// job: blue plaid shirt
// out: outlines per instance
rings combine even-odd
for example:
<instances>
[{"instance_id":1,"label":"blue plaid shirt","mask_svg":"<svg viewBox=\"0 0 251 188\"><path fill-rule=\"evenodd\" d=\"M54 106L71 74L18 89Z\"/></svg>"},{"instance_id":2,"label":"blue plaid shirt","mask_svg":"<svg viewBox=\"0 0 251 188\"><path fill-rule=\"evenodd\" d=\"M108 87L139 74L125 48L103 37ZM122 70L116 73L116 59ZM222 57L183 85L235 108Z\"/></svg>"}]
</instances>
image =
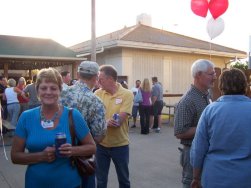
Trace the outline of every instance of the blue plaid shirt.
<instances>
[{"instance_id":1,"label":"blue plaid shirt","mask_svg":"<svg viewBox=\"0 0 251 188\"><path fill-rule=\"evenodd\" d=\"M183 97L182 97L177 106L174 117L174 133L175 135L184 133L185 132L191 127L196 127L198 123L200 117L203 111L209 103L209 95L203 93L199 90L193 85L191 85L191 87ZM181 144L191 146L192 142L193 139L181 139Z\"/></svg>"}]
</instances>

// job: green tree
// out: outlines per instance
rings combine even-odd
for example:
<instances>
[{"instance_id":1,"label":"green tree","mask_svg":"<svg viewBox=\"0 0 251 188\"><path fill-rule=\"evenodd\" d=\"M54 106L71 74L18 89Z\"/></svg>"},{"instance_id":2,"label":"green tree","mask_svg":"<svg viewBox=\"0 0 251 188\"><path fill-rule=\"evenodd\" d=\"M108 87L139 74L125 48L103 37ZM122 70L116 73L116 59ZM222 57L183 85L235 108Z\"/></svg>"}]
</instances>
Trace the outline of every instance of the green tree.
<instances>
[{"instance_id":1,"label":"green tree","mask_svg":"<svg viewBox=\"0 0 251 188\"><path fill-rule=\"evenodd\" d=\"M231 63L230 67L233 68L237 68L243 70L247 70L248 68L248 62L247 61L243 62L239 61L241 60L236 60L236 61Z\"/></svg>"}]
</instances>

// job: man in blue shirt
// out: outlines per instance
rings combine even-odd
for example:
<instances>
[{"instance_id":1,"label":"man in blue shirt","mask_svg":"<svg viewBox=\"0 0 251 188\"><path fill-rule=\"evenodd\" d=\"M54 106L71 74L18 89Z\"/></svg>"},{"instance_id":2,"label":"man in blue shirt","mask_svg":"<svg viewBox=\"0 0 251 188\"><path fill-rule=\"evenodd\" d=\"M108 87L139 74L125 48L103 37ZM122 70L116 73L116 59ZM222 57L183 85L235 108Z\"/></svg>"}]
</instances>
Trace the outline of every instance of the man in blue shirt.
<instances>
[{"instance_id":1,"label":"man in blue shirt","mask_svg":"<svg viewBox=\"0 0 251 188\"><path fill-rule=\"evenodd\" d=\"M162 121L161 120L161 114L163 107L163 90L162 86L160 82L158 82L158 78L156 77L152 77L152 81L153 85L151 93L152 108L150 114L151 114L150 119L151 129L154 128L156 129L156 133L159 133L160 131ZM154 117L154 122L153 120Z\"/></svg>"}]
</instances>

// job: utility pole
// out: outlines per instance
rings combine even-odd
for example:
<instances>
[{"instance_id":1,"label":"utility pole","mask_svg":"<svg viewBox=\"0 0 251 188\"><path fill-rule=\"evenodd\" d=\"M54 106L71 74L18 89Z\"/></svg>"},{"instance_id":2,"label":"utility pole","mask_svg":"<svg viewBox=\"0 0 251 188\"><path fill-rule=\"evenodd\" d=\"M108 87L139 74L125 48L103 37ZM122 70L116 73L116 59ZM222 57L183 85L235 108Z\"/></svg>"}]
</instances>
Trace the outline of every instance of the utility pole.
<instances>
[{"instance_id":1,"label":"utility pole","mask_svg":"<svg viewBox=\"0 0 251 188\"><path fill-rule=\"evenodd\" d=\"M91 17L92 21L91 30L92 32L91 37L92 35L91 42L91 61L95 61L96 63L96 26L95 11L95 0L92 0L92 19Z\"/></svg>"}]
</instances>

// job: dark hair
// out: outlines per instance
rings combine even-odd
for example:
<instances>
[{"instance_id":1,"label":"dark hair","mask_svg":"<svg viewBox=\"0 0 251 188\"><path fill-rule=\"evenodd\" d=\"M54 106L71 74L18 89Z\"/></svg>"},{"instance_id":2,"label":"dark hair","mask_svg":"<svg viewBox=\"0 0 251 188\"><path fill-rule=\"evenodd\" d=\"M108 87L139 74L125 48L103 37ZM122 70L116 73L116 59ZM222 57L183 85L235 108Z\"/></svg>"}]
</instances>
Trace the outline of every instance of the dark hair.
<instances>
[{"instance_id":1,"label":"dark hair","mask_svg":"<svg viewBox=\"0 0 251 188\"><path fill-rule=\"evenodd\" d=\"M35 83L37 79L37 75L34 75L32 78L33 82Z\"/></svg>"},{"instance_id":2,"label":"dark hair","mask_svg":"<svg viewBox=\"0 0 251 188\"><path fill-rule=\"evenodd\" d=\"M234 68L232 69L223 71L219 78L219 88L223 95L242 95L246 93L247 85L247 80L245 74L239 69Z\"/></svg>"},{"instance_id":3,"label":"dark hair","mask_svg":"<svg viewBox=\"0 0 251 188\"><path fill-rule=\"evenodd\" d=\"M7 77L3 76L0 76L0 80L2 80L2 79Z\"/></svg>"},{"instance_id":4,"label":"dark hair","mask_svg":"<svg viewBox=\"0 0 251 188\"><path fill-rule=\"evenodd\" d=\"M77 79L73 79L70 81L70 85L74 85L76 83Z\"/></svg>"},{"instance_id":5,"label":"dark hair","mask_svg":"<svg viewBox=\"0 0 251 188\"><path fill-rule=\"evenodd\" d=\"M62 77L68 76L66 75L70 73L69 71L62 71L61 74Z\"/></svg>"},{"instance_id":6,"label":"dark hair","mask_svg":"<svg viewBox=\"0 0 251 188\"><path fill-rule=\"evenodd\" d=\"M99 72L105 72L103 73L107 76L111 76L114 80L115 81L117 81L117 72L114 66L110 65L101 65L99 70L101 71Z\"/></svg>"},{"instance_id":7,"label":"dark hair","mask_svg":"<svg viewBox=\"0 0 251 188\"><path fill-rule=\"evenodd\" d=\"M158 82L158 78L156 77L152 77L152 81L157 82Z\"/></svg>"},{"instance_id":8,"label":"dark hair","mask_svg":"<svg viewBox=\"0 0 251 188\"><path fill-rule=\"evenodd\" d=\"M128 85L127 85L126 81L121 81L120 83L122 86L123 87L127 89L128 89Z\"/></svg>"}]
</instances>

